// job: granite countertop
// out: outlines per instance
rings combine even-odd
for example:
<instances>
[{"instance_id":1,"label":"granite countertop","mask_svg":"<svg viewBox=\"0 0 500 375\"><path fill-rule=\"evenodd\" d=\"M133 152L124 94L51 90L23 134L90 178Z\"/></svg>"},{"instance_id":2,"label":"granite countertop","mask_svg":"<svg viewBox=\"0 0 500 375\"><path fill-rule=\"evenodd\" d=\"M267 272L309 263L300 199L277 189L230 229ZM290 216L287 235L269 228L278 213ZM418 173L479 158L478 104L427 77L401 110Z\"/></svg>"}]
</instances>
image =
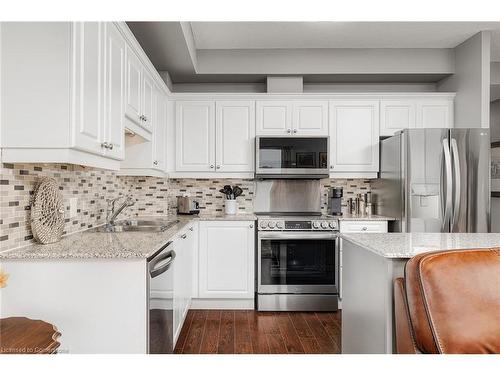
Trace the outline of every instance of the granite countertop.
<instances>
[{"instance_id":1,"label":"granite countertop","mask_svg":"<svg viewBox=\"0 0 500 375\"><path fill-rule=\"evenodd\" d=\"M400 258L404 259L409 258L421 253L442 250L485 248L500 247L500 233L363 233L357 234L342 234L341 238L348 241L365 248L370 251L386 258Z\"/></svg>"},{"instance_id":2,"label":"granite countertop","mask_svg":"<svg viewBox=\"0 0 500 375\"><path fill-rule=\"evenodd\" d=\"M153 218L167 220L178 220L177 224L162 232L130 232L110 233L96 232L88 230L64 236L59 242L51 244L36 244L0 252L0 260L5 259L142 259L148 258L169 241L175 237L194 221L203 220L229 220L254 221L256 216L246 214L222 215L213 215L191 216L187 215L171 216L158 216Z\"/></svg>"},{"instance_id":3,"label":"granite countertop","mask_svg":"<svg viewBox=\"0 0 500 375\"><path fill-rule=\"evenodd\" d=\"M390 217L378 215L363 216L359 215L351 214L345 214L341 216L336 216L336 218L340 221L392 221L396 219L394 217Z\"/></svg>"}]
</instances>

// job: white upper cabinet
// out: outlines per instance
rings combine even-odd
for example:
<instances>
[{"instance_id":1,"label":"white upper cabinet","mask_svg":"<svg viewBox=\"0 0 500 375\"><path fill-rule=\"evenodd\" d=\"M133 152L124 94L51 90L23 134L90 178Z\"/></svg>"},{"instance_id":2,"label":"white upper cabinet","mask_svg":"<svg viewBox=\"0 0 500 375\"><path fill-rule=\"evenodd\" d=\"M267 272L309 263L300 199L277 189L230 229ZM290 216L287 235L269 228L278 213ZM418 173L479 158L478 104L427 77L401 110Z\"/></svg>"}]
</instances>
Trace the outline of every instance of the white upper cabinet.
<instances>
[{"instance_id":1,"label":"white upper cabinet","mask_svg":"<svg viewBox=\"0 0 500 375\"><path fill-rule=\"evenodd\" d=\"M157 100L156 110L155 129L153 135L154 148L153 161L153 168L163 171L166 171L166 144L167 122L167 97L157 92L156 96Z\"/></svg>"},{"instance_id":2,"label":"white upper cabinet","mask_svg":"<svg viewBox=\"0 0 500 375\"><path fill-rule=\"evenodd\" d=\"M144 68L142 76L143 78L142 89L142 126L151 132L154 128L154 123L155 103L155 99L154 95L155 89L153 80Z\"/></svg>"},{"instance_id":3,"label":"white upper cabinet","mask_svg":"<svg viewBox=\"0 0 500 375\"><path fill-rule=\"evenodd\" d=\"M256 101L256 131L257 135L286 135L292 133L292 101L274 101L271 100L267 101Z\"/></svg>"},{"instance_id":4,"label":"white upper cabinet","mask_svg":"<svg viewBox=\"0 0 500 375\"><path fill-rule=\"evenodd\" d=\"M106 94L105 141L109 144L106 155L123 161L124 156L124 141L125 85L125 61L126 45L125 41L114 24L107 24L106 35Z\"/></svg>"},{"instance_id":5,"label":"white upper cabinet","mask_svg":"<svg viewBox=\"0 0 500 375\"><path fill-rule=\"evenodd\" d=\"M124 128L135 122L141 123L141 137L153 133L156 103L154 97L154 87L165 87L163 82L150 68L143 52L139 48L133 36L124 24L108 22L59 22L33 23L13 22L2 24L1 45L2 64L1 99L2 127L1 131L2 161L13 163L68 163L117 170L121 167L120 160L124 160ZM146 118L152 117L150 126L139 119L145 114Z\"/></svg>"},{"instance_id":6,"label":"white upper cabinet","mask_svg":"<svg viewBox=\"0 0 500 375\"><path fill-rule=\"evenodd\" d=\"M142 84L142 65L139 59L131 48L127 46L126 61L126 115L130 120L138 125L142 125L142 93L143 89Z\"/></svg>"},{"instance_id":7,"label":"white upper cabinet","mask_svg":"<svg viewBox=\"0 0 500 375\"><path fill-rule=\"evenodd\" d=\"M454 127L453 112L453 100L448 100L426 99L422 99L417 102L417 128L450 128Z\"/></svg>"},{"instance_id":8,"label":"white upper cabinet","mask_svg":"<svg viewBox=\"0 0 500 375\"><path fill-rule=\"evenodd\" d=\"M331 172L377 172L379 168L379 100L337 100L330 102L330 144Z\"/></svg>"},{"instance_id":9,"label":"white upper cabinet","mask_svg":"<svg viewBox=\"0 0 500 375\"><path fill-rule=\"evenodd\" d=\"M216 170L222 172L251 172L254 170L255 126L255 106L254 101L216 101Z\"/></svg>"},{"instance_id":10,"label":"white upper cabinet","mask_svg":"<svg viewBox=\"0 0 500 375\"><path fill-rule=\"evenodd\" d=\"M414 100L381 100L380 105L380 136L392 136L398 131L410 128L415 128L416 122L416 104Z\"/></svg>"},{"instance_id":11,"label":"white upper cabinet","mask_svg":"<svg viewBox=\"0 0 500 375\"><path fill-rule=\"evenodd\" d=\"M299 135L321 135L328 136L328 101L309 101L306 100L302 101L293 101L293 133Z\"/></svg>"},{"instance_id":12,"label":"white upper cabinet","mask_svg":"<svg viewBox=\"0 0 500 375\"><path fill-rule=\"evenodd\" d=\"M380 136L392 136L398 131L410 128L451 128L454 126L453 121L453 116L454 104L452 95L448 94L443 94L445 97L424 96L394 99L382 99L380 103Z\"/></svg>"},{"instance_id":13,"label":"white upper cabinet","mask_svg":"<svg viewBox=\"0 0 500 375\"><path fill-rule=\"evenodd\" d=\"M105 100L104 96L105 90L105 24L98 22L80 22L74 23L73 42L74 70L73 74L74 104L74 112L73 147L95 154L102 155L106 151L104 139Z\"/></svg>"},{"instance_id":14,"label":"white upper cabinet","mask_svg":"<svg viewBox=\"0 0 500 375\"><path fill-rule=\"evenodd\" d=\"M215 171L215 101L178 101L176 104L176 171L185 171L211 172Z\"/></svg>"},{"instance_id":15,"label":"white upper cabinet","mask_svg":"<svg viewBox=\"0 0 500 375\"><path fill-rule=\"evenodd\" d=\"M199 298L211 298L254 299L254 274L255 234L253 221L202 221L199 225Z\"/></svg>"}]
</instances>

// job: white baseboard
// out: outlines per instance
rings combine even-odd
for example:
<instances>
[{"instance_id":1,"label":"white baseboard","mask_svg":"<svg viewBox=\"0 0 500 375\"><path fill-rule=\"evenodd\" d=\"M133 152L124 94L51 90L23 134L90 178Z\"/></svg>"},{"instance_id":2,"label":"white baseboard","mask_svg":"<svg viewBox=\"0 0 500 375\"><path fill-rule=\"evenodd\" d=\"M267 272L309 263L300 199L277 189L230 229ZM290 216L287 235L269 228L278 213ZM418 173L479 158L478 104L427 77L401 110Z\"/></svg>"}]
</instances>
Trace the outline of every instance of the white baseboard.
<instances>
[{"instance_id":1,"label":"white baseboard","mask_svg":"<svg viewBox=\"0 0 500 375\"><path fill-rule=\"evenodd\" d=\"M225 309L248 310L255 310L255 302L253 298L251 299L201 299L192 299L190 309Z\"/></svg>"}]
</instances>

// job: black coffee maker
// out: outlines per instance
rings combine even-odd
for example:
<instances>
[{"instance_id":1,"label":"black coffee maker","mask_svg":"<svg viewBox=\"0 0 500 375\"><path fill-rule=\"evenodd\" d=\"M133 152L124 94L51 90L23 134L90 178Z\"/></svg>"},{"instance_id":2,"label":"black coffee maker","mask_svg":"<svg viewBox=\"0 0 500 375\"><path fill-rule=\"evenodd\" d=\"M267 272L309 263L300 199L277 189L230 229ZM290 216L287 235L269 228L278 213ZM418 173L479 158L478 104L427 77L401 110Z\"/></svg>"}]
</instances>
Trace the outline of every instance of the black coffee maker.
<instances>
[{"instance_id":1,"label":"black coffee maker","mask_svg":"<svg viewBox=\"0 0 500 375\"><path fill-rule=\"evenodd\" d=\"M333 187L335 188L330 188L329 197L329 211L330 215L342 215L342 206L343 188L339 187Z\"/></svg>"}]
</instances>

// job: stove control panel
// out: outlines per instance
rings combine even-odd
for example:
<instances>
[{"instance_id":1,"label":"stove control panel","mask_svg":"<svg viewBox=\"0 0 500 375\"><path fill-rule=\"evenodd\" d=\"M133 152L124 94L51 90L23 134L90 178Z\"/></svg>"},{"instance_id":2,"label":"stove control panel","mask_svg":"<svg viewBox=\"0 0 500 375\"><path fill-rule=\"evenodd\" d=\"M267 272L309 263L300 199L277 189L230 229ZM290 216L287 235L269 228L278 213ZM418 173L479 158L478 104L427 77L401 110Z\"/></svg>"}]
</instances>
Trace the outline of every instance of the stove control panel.
<instances>
[{"instance_id":1,"label":"stove control panel","mask_svg":"<svg viewBox=\"0 0 500 375\"><path fill-rule=\"evenodd\" d=\"M258 219L258 230L267 231L331 231L338 230L338 221L333 219L302 220L271 219Z\"/></svg>"}]
</instances>

